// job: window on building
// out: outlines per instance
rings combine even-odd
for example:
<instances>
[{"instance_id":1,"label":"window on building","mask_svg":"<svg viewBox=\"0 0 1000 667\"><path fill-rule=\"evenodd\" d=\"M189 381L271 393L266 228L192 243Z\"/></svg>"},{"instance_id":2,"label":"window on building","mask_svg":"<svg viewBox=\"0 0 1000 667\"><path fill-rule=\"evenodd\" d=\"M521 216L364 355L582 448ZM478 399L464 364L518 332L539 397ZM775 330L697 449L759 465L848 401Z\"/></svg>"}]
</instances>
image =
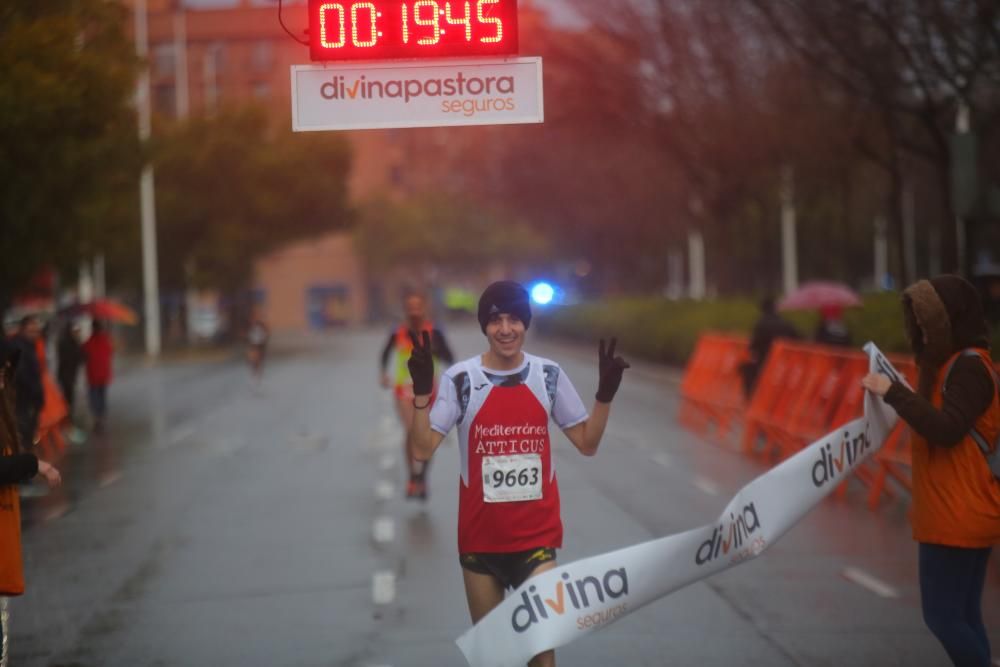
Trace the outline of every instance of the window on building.
<instances>
[{"instance_id":1,"label":"window on building","mask_svg":"<svg viewBox=\"0 0 1000 667\"><path fill-rule=\"evenodd\" d=\"M175 52L172 44L159 44L153 48L151 64L154 76L173 76L174 74L176 65Z\"/></svg>"},{"instance_id":2,"label":"window on building","mask_svg":"<svg viewBox=\"0 0 1000 667\"><path fill-rule=\"evenodd\" d=\"M220 42L215 42L208 45L204 53L203 66L206 78L220 75L224 72L226 64L226 52L224 44Z\"/></svg>"},{"instance_id":3,"label":"window on building","mask_svg":"<svg viewBox=\"0 0 1000 667\"><path fill-rule=\"evenodd\" d=\"M268 70L272 67L273 61L273 49L272 42L268 40L262 40L254 43L252 50L251 63L252 67L256 70Z\"/></svg>"},{"instance_id":4,"label":"window on building","mask_svg":"<svg viewBox=\"0 0 1000 667\"><path fill-rule=\"evenodd\" d=\"M399 164L393 164L389 170L389 177L390 183L394 186L402 186L404 178L403 166Z\"/></svg>"},{"instance_id":5,"label":"window on building","mask_svg":"<svg viewBox=\"0 0 1000 667\"><path fill-rule=\"evenodd\" d=\"M213 111L217 108L221 95L223 76L225 65L225 52L223 43L216 42L208 46L205 53L203 63L204 97L204 106L207 111Z\"/></svg>"},{"instance_id":6,"label":"window on building","mask_svg":"<svg viewBox=\"0 0 1000 667\"><path fill-rule=\"evenodd\" d=\"M174 85L169 84L158 85L153 88L153 93L152 106L155 113L167 117L176 117L176 89Z\"/></svg>"},{"instance_id":7,"label":"window on building","mask_svg":"<svg viewBox=\"0 0 1000 667\"><path fill-rule=\"evenodd\" d=\"M221 95L221 90L217 80L206 80L204 88L204 107L207 112L215 111L218 108Z\"/></svg>"},{"instance_id":8,"label":"window on building","mask_svg":"<svg viewBox=\"0 0 1000 667\"><path fill-rule=\"evenodd\" d=\"M253 95L256 100L265 100L270 97L271 91L270 83L265 81L253 82Z\"/></svg>"}]
</instances>

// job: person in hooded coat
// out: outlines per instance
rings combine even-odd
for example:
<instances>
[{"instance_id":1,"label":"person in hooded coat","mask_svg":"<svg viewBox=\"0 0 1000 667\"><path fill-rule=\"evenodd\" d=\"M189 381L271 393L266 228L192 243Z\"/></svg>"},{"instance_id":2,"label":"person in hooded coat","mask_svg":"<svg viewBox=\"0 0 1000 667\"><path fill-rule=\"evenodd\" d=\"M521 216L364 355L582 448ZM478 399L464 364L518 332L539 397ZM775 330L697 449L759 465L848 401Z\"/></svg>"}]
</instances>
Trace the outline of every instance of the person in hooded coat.
<instances>
[{"instance_id":1,"label":"person in hooded coat","mask_svg":"<svg viewBox=\"0 0 1000 667\"><path fill-rule=\"evenodd\" d=\"M16 373L20 363L25 358L20 345L0 338L0 665L7 666L9 661L8 597L20 595L24 592L24 578L21 548L21 526L18 484L26 482L40 475L51 487L61 483L61 476L58 470L26 449L20 440L19 427L15 414Z\"/></svg>"},{"instance_id":2,"label":"person in hooded coat","mask_svg":"<svg viewBox=\"0 0 1000 667\"><path fill-rule=\"evenodd\" d=\"M918 543L919 580L924 621L955 665L981 667L991 666L991 652L980 606L991 547L1000 541L1000 483L973 437L973 428L989 443L995 443L1000 432L1000 399L992 370L988 332L980 299L974 287L960 276L944 275L915 283L904 291L902 299L905 325L918 367L918 387L916 392L882 374L869 374L861 383L893 408L912 430L912 535Z\"/></svg>"},{"instance_id":3,"label":"person in hooded coat","mask_svg":"<svg viewBox=\"0 0 1000 667\"><path fill-rule=\"evenodd\" d=\"M741 365L739 371L743 381L744 394L748 402L752 397L754 388L766 361L769 351L775 340L782 338L796 341L802 337L793 325L782 317L777 311L774 299L768 295L760 303L761 316L755 324L752 331L748 346L748 360Z\"/></svg>"}]
</instances>

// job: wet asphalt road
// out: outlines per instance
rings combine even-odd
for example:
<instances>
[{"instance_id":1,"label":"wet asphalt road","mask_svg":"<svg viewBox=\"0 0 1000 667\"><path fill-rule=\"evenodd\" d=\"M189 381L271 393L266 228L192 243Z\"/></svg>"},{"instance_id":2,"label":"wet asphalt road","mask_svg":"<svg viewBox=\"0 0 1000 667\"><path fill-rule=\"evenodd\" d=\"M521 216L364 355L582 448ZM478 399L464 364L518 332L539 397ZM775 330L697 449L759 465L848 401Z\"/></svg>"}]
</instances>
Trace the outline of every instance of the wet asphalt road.
<instances>
[{"instance_id":1,"label":"wet asphalt road","mask_svg":"<svg viewBox=\"0 0 1000 667\"><path fill-rule=\"evenodd\" d=\"M47 667L258 665L456 666L466 664L452 641L469 626L455 546L458 458L453 438L438 450L431 475L431 498L425 506L403 501L400 438L388 393L377 387L376 363L384 331L348 332L275 350L259 390L238 358L132 367L111 389L111 429L72 451L62 466L67 483L58 493L24 502L28 594L12 602L13 665ZM845 500L827 500L758 559L688 587L556 653L560 665L873 665L947 666L945 654L922 625L916 581L916 550L907 533L905 501L888 503L876 514L865 509L860 485ZM613 408L608 430L597 457L585 460L560 435L556 447L567 540L559 560L568 561L709 523L717 517L733 492L766 468L681 430L675 423L678 373L634 361ZM596 360L589 349L530 340L528 350L559 360L585 398L596 389ZM1000 561L993 557L984 604L995 653L1000 654ZM459 357L482 352L483 339L475 327L450 331ZM857 571L876 582L866 588L844 576Z\"/></svg>"}]
</instances>

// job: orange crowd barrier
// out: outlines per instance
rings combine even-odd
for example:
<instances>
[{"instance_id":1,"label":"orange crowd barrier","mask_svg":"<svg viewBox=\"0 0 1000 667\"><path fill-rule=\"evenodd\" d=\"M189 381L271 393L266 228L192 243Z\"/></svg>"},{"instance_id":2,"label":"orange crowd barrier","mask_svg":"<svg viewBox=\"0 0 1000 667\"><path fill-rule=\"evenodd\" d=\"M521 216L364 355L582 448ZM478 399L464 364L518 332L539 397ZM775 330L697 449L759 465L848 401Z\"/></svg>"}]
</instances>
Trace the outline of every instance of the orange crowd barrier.
<instances>
[{"instance_id":1,"label":"orange crowd barrier","mask_svg":"<svg viewBox=\"0 0 1000 667\"><path fill-rule=\"evenodd\" d=\"M868 370L868 358L863 352L780 339L772 346L749 403L743 399L740 366L747 358L747 341L742 337L712 333L701 337L687 366L681 387L682 401L678 421L699 434L711 435L711 424L717 425L715 434L724 438L742 421L741 450L748 455L769 459L785 459L838 426L863 414L863 390L859 383ZM910 450L908 429L901 420L877 455L855 471L854 477L868 487L867 504L873 509L877 507L883 494L895 495L895 490L886 483L890 480L907 492L910 488ZM890 356L891 361L914 387L916 382L916 367L910 358ZM842 497L848 488L846 480L837 491Z\"/></svg>"},{"instance_id":2,"label":"orange crowd barrier","mask_svg":"<svg viewBox=\"0 0 1000 667\"><path fill-rule=\"evenodd\" d=\"M814 415L819 409L816 405L816 396L826 389L831 374L837 366L837 359L820 351L826 348L779 339L772 346L760 374L745 416L741 449L745 454L784 459L802 447L799 442L802 438L792 425L797 424L802 428L816 421Z\"/></svg>"},{"instance_id":3,"label":"orange crowd barrier","mask_svg":"<svg viewBox=\"0 0 1000 667\"><path fill-rule=\"evenodd\" d=\"M732 431L745 410L739 366L748 359L747 340L742 337L708 332L700 337L685 370L680 390L681 398L679 421L688 428L702 435L709 435L725 440Z\"/></svg>"}]
</instances>

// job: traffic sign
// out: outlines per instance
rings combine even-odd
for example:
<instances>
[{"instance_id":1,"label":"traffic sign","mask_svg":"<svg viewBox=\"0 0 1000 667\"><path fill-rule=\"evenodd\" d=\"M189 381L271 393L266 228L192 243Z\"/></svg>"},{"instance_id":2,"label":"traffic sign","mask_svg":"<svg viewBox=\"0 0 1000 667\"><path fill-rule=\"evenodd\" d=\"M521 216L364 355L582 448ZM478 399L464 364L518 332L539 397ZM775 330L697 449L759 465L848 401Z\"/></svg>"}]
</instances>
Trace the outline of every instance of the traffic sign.
<instances>
[{"instance_id":1,"label":"traffic sign","mask_svg":"<svg viewBox=\"0 0 1000 667\"><path fill-rule=\"evenodd\" d=\"M294 131L343 130L532 123L543 123L542 60L537 57L520 58L450 60L314 65L292 65L291 70L292 100L292 122Z\"/></svg>"}]
</instances>

